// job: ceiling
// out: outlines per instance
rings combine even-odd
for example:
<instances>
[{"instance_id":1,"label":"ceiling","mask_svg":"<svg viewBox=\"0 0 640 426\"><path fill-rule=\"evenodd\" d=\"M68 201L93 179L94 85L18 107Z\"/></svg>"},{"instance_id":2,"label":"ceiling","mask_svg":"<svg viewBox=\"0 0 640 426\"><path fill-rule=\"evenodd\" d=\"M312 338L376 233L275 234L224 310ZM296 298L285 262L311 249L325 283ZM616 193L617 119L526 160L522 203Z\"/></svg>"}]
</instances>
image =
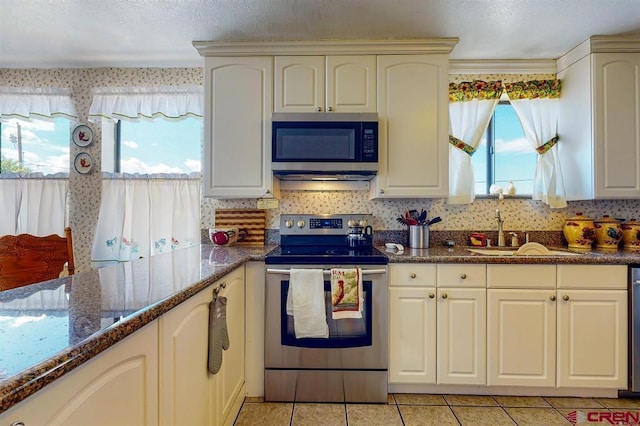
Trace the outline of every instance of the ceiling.
<instances>
[{"instance_id":1,"label":"ceiling","mask_svg":"<svg viewBox=\"0 0 640 426\"><path fill-rule=\"evenodd\" d=\"M0 68L105 67L189 67L202 65L202 60L191 41L248 41L406 39L442 37L460 37L450 59L555 59L592 35L640 35L640 0L0 0Z\"/></svg>"}]
</instances>

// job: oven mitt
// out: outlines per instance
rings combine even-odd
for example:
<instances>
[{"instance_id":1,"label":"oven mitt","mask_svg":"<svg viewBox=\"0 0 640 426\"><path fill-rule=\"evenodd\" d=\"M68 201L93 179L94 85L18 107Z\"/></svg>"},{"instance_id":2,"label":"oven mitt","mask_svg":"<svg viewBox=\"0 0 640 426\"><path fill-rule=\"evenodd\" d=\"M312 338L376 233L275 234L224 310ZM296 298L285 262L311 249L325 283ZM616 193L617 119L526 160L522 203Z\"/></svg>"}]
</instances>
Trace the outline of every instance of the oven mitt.
<instances>
[{"instance_id":1,"label":"oven mitt","mask_svg":"<svg viewBox=\"0 0 640 426\"><path fill-rule=\"evenodd\" d=\"M209 336L208 359L208 369L211 374L215 374L220 370L222 363L222 351L228 349L230 345L226 321L226 309L227 299L224 297L217 297L210 303L209 322Z\"/></svg>"}]
</instances>

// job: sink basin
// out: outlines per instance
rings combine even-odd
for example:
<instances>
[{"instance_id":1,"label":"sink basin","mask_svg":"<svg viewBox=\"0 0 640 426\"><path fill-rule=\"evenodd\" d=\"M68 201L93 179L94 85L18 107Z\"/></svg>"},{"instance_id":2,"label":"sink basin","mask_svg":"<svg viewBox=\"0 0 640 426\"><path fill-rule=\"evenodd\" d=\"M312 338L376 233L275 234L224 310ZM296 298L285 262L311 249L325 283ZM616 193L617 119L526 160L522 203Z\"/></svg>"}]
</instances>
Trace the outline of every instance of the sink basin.
<instances>
[{"instance_id":1,"label":"sink basin","mask_svg":"<svg viewBox=\"0 0 640 426\"><path fill-rule=\"evenodd\" d=\"M487 256L572 256L581 255L581 253L559 250L550 250L538 243L527 243L517 249L508 249L504 248L494 249L480 249L468 248L467 250L471 252Z\"/></svg>"}]
</instances>

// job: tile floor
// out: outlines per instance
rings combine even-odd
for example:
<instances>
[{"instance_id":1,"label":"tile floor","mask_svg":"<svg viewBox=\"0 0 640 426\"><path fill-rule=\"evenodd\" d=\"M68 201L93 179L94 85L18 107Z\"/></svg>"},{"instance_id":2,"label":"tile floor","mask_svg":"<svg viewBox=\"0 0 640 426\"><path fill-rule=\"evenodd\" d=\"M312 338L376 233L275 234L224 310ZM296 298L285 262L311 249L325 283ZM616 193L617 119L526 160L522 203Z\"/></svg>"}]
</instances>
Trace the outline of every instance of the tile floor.
<instances>
[{"instance_id":1,"label":"tile floor","mask_svg":"<svg viewBox=\"0 0 640 426\"><path fill-rule=\"evenodd\" d=\"M253 425L296 425L364 425L368 426L381 425L475 425L538 425L542 426L561 425L571 425L567 417L571 413L586 416L578 420L578 424L624 424L607 421L608 413L623 415L631 413L631 420L640 418L640 399L576 398L552 397L486 396L417 394L389 394L387 404L323 404L301 403L267 403L258 398L247 398L235 422L236 426ZM596 415L601 417L601 423L585 420L587 415L591 416Z\"/></svg>"}]
</instances>

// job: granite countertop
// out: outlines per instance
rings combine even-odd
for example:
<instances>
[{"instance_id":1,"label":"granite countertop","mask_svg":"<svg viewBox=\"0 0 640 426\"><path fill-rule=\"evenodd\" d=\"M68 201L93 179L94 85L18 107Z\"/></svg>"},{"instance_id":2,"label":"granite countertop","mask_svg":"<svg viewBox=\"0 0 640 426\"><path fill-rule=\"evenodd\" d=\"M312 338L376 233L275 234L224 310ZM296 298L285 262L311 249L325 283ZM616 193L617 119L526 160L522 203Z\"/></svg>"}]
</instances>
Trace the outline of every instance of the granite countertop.
<instances>
[{"instance_id":1,"label":"granite countertop","mask_svg":"<svg viewBox=\"0 0 640 426\"><path fill-rule=\"evenodd\" d=\"M260 247L218 247L203 245L76 274L72 276L11 290L0 292L0 413L72 370L181 303L248 261L261 261L276 245ZM426 249L405 248L404 252L389 251L383 246L377 248L387 255L390 263L424 263L573 264L640 264L640 251L615 251L593 250L572 256L488 256L469 252L465 246L448 247L436 246Z\"/></svg>"},{"instance_id":2,"label":"granite countertop","mask_svg":"<svg viewBox=\"0 0 640 426\"><path fill-rule=\"evenodd\" d=\"M202 245L76 274L68 277L0 292L0 413L72 370L181 303L248 261L260 261L276 246L246 247L215 247L211 245Z\"/></svg>"}]
</instances>

